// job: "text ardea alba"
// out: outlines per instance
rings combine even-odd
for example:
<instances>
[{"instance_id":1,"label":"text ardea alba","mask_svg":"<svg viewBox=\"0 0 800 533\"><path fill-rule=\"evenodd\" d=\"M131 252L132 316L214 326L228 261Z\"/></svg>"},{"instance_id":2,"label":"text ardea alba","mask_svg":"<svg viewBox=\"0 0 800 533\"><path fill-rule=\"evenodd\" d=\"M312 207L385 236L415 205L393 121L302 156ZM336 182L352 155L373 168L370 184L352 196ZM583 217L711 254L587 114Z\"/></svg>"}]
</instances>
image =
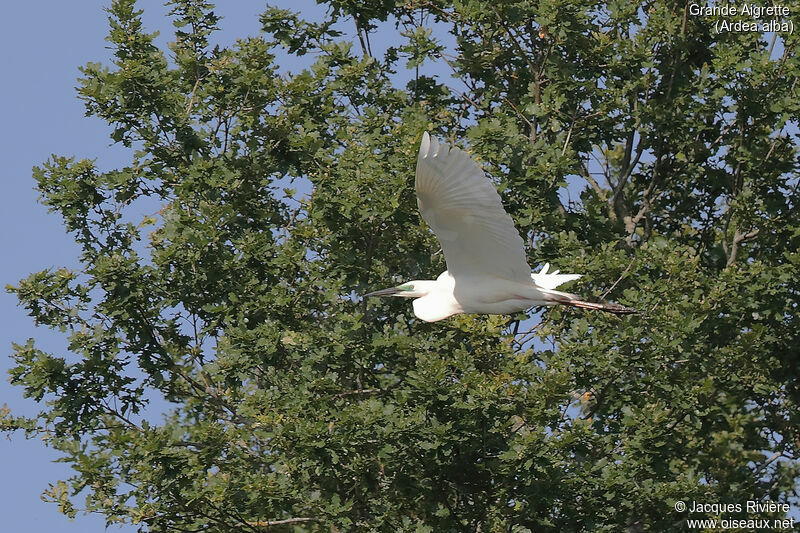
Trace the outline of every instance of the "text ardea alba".
<instances>
[{"instance_id":1,"label":"text ardea alba","mask_svg":"<svg viewBox=\"0 0 800 533\"><path fill-rule=\"evenodd\" d=\"M480 167L462 150L437 141L424 132L416 168L416 189L419 211L439 239L448 268L435 280L414 280L395 287L369 293L363 296L395 296L414 299L413 304L414 314L423 321L434 322L459 313L508 314L534 307L560 304L605 311L616 314L629 314L637 311L620 305L586 302L571 294L554 290L559 285L580 278L579 274L548 273L549 264L545 264L539 273L532 273L526 259L523 241L506 211L495 188Z\"/></svg>"}]
</instances>

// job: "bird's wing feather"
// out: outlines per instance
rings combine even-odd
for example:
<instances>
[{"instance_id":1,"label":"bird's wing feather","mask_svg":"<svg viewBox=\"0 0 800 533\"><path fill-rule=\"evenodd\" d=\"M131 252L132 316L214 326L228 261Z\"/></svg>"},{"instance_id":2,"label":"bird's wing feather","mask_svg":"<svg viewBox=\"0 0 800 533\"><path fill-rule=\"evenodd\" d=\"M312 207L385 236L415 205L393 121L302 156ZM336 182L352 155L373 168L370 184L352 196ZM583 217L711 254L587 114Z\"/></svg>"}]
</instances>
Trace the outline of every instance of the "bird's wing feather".
<instances>
[{"instance_id":1,"label":"bird's wing feather","mask_svg":"<svg viewBox=\"0 0 800 533\"><path fill-rule=\"evenodd\" d=\"M423 136L416 169L416 189L418 204L422 217L431 227L437 236L444 252L448 270L453 276L470 275L491 275L505 279L527 283L531 283L531 270L527 263L523 241L511 218L504 209L500 198L495 188L483 171L468 154L459 149L437 141L425 132Z\"/></svg>"}]
</instances>

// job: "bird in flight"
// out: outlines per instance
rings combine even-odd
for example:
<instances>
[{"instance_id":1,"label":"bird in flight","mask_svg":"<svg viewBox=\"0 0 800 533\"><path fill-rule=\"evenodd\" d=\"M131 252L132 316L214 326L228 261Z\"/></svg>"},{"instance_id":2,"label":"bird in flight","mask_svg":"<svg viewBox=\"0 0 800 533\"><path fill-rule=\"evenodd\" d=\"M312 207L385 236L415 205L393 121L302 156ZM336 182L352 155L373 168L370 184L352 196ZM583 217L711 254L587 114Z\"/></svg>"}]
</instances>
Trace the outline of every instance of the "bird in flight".
<instances>
[{"instance_id":1,"label":"bird in flight","mask_svg":"<svg viewBox=\"0 0 800 533\"><path fill-rule=\"evenodd\" d=\"M523 241L510 216L504 209L496 189L480 167L466 152L431 137L424 132L417 161L415 185L419 209L423 219L430 225L439 240L448 268L435 280L413 280L394 287L368 293L363 296L394 296L414 299L413 307L416 317L428 322L438 321L459 313L508 314L539 306L563 305L600 310L620 315L636 313L634 309L615 304L587 302L572 294L555 290L559 285L580 278L579 274L548 273L549 263L538 272L533 274L527 262Z\"/></svg>"}]
</instances>

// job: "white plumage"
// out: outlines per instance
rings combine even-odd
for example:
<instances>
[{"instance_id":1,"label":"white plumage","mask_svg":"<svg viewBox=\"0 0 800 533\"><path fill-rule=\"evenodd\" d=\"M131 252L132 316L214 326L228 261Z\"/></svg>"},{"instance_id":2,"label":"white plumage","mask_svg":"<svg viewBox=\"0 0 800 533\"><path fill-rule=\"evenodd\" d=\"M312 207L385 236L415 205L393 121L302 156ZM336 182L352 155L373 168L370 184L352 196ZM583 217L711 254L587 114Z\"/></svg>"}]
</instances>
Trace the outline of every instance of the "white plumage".
<instances>
[{"instance_id":1,"label":"white plumage","mask_svg":"<svg viewBox=\"0 0 800 533\"><path fill-rule=\"evenodd\" d=\"M597 309L619 314L628 314L636 311L619 305L584 302L571 294L553 290L560 285L579 278L579 274L548 273L549 262L537 273L532 273L526 259L523 241L506 211L494 186L474 160L458 148L437 141L424 132L420 148L416 172L416 189L419 210L424 220L431 226L441 245L448 269L435 280L416 280L391 288L373 292L364 296L394 296L414 298L413 306L416 317L429 322L440 320L459 313L507 314L538 306L560 304Z\"/></svg>"}]
</instances>

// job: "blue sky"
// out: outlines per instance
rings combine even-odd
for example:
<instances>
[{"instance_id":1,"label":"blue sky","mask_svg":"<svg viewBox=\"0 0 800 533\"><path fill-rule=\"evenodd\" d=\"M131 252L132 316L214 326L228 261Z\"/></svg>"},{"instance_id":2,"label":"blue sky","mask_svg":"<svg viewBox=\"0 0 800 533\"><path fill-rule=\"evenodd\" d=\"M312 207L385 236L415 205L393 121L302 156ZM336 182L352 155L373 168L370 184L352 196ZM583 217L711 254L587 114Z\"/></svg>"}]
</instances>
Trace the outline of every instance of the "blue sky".
<instances>
[{"instance_id":1,"label":"blue sky","mask_svg":"<svg viewBox=\"0 0 800 533\"><path fill-rule=\"evenodd\" d=\"M13 284L34 271L58 266L78 267L78 249L71 237L65 233L58 215L49 213L38 203L30 168L43 162L52 154L96 158L101 168L114 168L128 161L127 151L111 145L106 125L98 119L85 117L82 103L76 97L75 90L78 67L92 61L107 61L110 55L105 38L107 31L106 1L67 2L51 0L5 2L0 20L0 73L0 110L4 125L0 132L0 153L3 163L3 193L0 199L0 245L4 251L0 259L0 285ZM0 434L0 513L3 531L92 532L105 530L104 517L80 515L72 522L58 512L56 505L42 502L39 496L49 483L70 476L68 465L52 462L59 456L36 440L27 440L19 433L7 439ZM0 295L0 405L6 403L16 414L32 414L37 410L34 402L23 398L20 388L11 386L6 379L12 343L34 337L41 348L58 352L67 344L61 335L42 328L36 328L13 296L2 291ZM219 37L221 44L231 44L236 38L259 33L258 13L263 11L265 1L238 0L234 2L220 2L217 12L225 17ZM139 0L148 31L160 30L159 45L171 40L172 26L166 16L167 10L159 0ZM271 3L294 9L317 8L314 0L272 1ZM111 527L111 531L136 532L135 526Z\"/></svg>"},{"instance_id":2,"label":"blue sky","mask_svg":"<svg viewBox=\"0 0 800 533\"><path fill-rule=\"evenodd\" d=\"M100 169L111 169L130 163L130 153L122 147L112 145L109 128L99 119L85 117L83 104L75 97L79 67L89 62L109 62L111 55L106 39L108 24L105 10L111 0L71 2L41 0L29 2L6 3L0 22L0 72L4 73L0 85L0 111L5 128L0 129L0 153L3 163L3 193L0 197L0 245L5 252L0 258L0 286L13 285L33 272L58 267L79 268L79 248L64 230L60 217L39 204L30 169L45 162L51 154L96 159ZM0 434L0 510L3 531L48 532L98 532L106 530L103 516L79 514L73 522L58 512L56 505L41 501L41 493L49 484L72 475L68 464L54 462L60 455L44 446L40 440L27 440L19 433L7 438ZM63 334L34 326L14 295L2 291L0 297L0 405L7 404L16 415L31 415L38 411L36 403L22 397L22 388L11 386L7 379L13 342L22 343L34 337L40 349L58 354L67 350ZM265 0L238 0L234 2L218 2L216 12L224 17L215 41L224 46L232 44L237 38L259 34L258 15L265 9ZM173 38L173 28L162 0L139 0L147 32L160 31L155 43L162 47ZM271 0L271 5L301 11L307 18L318 19L320 9L315 0ZM387 43L380 29L372 42L374 52L381 54ZM450 74L442 65L426 65L426 74ZM110 531L135 532L137 526L111 526ZM298 71L301 65L288 63L281 66ZM444 31L440 38L452 40Z\"/></svg>"}]
</instances>

